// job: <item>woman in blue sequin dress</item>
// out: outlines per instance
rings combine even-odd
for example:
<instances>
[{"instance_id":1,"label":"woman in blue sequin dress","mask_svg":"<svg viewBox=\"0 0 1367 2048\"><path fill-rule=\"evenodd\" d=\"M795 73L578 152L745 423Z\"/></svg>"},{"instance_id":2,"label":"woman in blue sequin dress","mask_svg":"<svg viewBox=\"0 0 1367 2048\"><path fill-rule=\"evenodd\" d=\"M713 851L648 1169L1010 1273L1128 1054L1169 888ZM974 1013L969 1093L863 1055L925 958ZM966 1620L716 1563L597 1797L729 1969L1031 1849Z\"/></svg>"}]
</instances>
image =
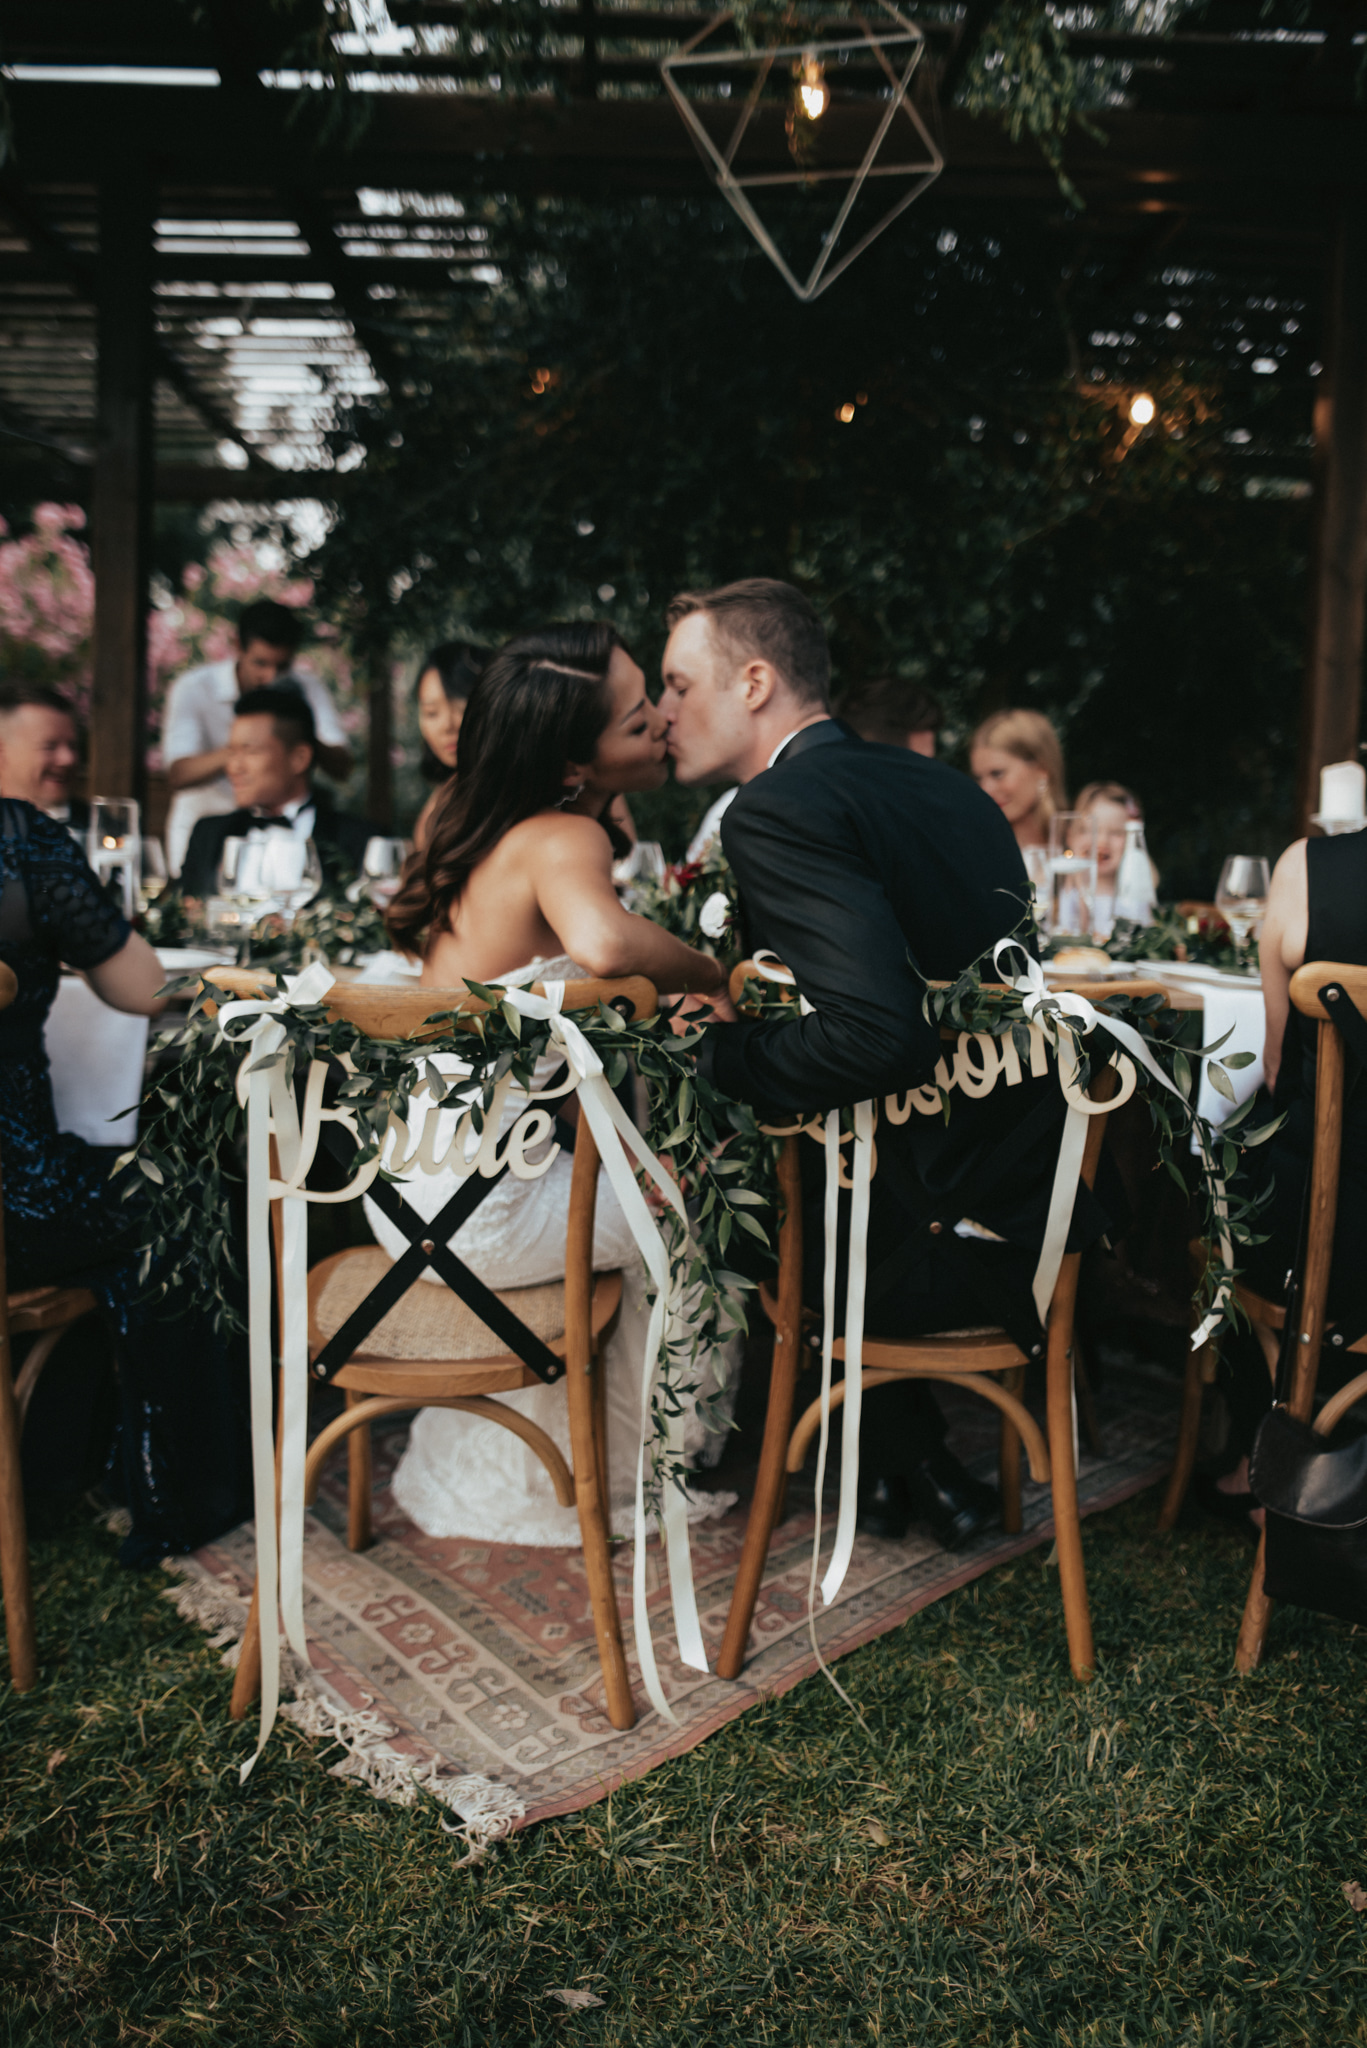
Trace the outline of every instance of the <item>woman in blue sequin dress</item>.
<instances>
[{"instance_id":1,"label":"woman in blue sequin dress","mask_svg":"<svg viewBox=\"0 0 1367 2048\"><path fill-rule=\"evenodd\" d=\"M117 1008L152 1014L160 975L154 955L109 900L67 830L26 802L0 798L0 958L17 974L18 997L0 1016L0 1141L8 1283L11 1292L56 1282L88 1286L100 1302L114 1342L119 1386L118 1427L108 1471L112 1489L126 1504L134 1525L120 1553L127 1564L144 1565L209 1540L250 1513L250 1457L245 1422L246 1376L242 1344L215 1335L206 1316L193 1312L173 1316L152 1299L141 1275L139 1204L109 1179L115 1152L58 1131L43 1035L63 963L87 973L100 996Z\"/></svg>"}]
</instances>

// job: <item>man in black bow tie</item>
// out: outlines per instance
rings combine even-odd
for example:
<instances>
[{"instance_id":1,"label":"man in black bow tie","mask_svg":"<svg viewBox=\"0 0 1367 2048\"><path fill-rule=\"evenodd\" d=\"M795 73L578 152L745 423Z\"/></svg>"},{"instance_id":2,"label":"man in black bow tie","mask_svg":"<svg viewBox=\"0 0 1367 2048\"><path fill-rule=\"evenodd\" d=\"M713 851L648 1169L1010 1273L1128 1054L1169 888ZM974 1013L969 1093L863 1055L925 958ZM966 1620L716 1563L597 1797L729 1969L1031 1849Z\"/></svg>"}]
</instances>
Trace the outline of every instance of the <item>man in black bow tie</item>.
<instances>
[{"instance_id":1,"label":"man in black bow tie","mask_svg":"<svg viewBox=\"0 0 1367 2048\"><path fill-rule=\"evenodd\" d=\"M237 701L227 752L226 769L238 806L234 812L201 818L193 829L179 883L182 894L202 900L213 893L226 839L274 830L290 831L301 840L312 839L328 881L342 880L360 872L366 842L377 830L367 821L336 810L311 784L316 738L311 708L300 692L290 687L266 687L247 692Z\"/></svg>"},{"instance_id":2,"label":"man in black bow tie","mask_svg":"<svg viewBox=\"0 0 1367 2048\"><path fill-rule=\"evenodd\" d=\"M984 1166L1054 1082L1028 1078L973 1100L956 1088L951 1116L882 1113L882 1099L931 1083L943 1046L922 1008L926 979L951 979L1020 924L1030 893L1020 854L1002 814L966 776L904 747L867 743L829 712L829 652L822 623L799 590L766 578L675 598L662 672L670 751L681 783L737 780L742 786L721 822L722 845L737 880L747 949L770 948L794 974L811 1014L716 1024L700 1049L699 1071L776 1122L872 1098L880 1107L868 1248L868 1332L896 1336L1004 1321L1029 1352L1041 1339L1029 1290L1058 1143L1036 1143L1003 1185L984 1193ZM921 1383L902 1380L869 1393L862 1436L861 1527L874 1534L902 1534L912 1513L924 1518L948 1548L970 1540L996 1512L996 1496L947 1452L939 1406ZM823 1151L803 1139L805 1295L821 1301ZM974 1205L966 1218L954 1198L958 1187ZM798 1399L816 1397L810 1376Z\"/></svg>"}]
</instances>

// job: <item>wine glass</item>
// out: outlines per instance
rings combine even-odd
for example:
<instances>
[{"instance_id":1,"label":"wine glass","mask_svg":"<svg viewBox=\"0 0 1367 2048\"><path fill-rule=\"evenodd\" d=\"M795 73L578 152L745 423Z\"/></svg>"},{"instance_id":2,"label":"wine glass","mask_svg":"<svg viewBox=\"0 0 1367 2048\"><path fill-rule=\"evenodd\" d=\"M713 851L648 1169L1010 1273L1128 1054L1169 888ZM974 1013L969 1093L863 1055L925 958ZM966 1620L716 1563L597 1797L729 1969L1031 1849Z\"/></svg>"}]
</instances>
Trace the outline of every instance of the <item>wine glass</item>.
<instances>
[{"instance_id":1,"label":"wine glass","mask_svg":"<svg viewBox=\"0 0 1367 2048\"><path fill-rule=\"evenodd\" d=\"M312 838L303 842L293 834L275 831L268 834L260 848L259 877L263 896L295 915L319 892L323 878L321 862Z\"/></svg>"},{"instance_id":2,"label":"wine glass","mask_svg":"<svg viewBox=\"0 0 1367 2048\"><path fill-rule=\"evenodd\" d=\"M362 863L366 895L375 906L382 909L392 900L398 889L407 852L407 843L401 839L376 836L367 841Z\"/></svg>"},{"instance_id":3,"label":"wine glass","mask_svg":"<svg viewBox=\"0 0 1367 2048\"><path fill-rule=\"evenodd\" d=\"M1258 934L1266 912L1270 883L1269 863L1264 857L1231 856L1224 862L1216 892L1216 907L1229 925L1238 948L1243 951Z\"/></svg>"},{"instance_id":4,"label":"wine glass","mask_svg":"<svg viewBox=\"0 0 1367 2048\"><path fill-rule=\"evenodd\" d=\"M1053 936L1066 935L1090 941L1096 894L1096 846L1089 816L1076 812L1057 812L1049 823L1049 866L1051 883L1049 929Z\"/></svg>"},{"instance_id":5,"label":"wine glass","mask_svg":"<svg viewBox=\"0 0 1367 2048\"><path fill-rule=\"evenodd\" d=\"M142 870L140 887L141 907L144 913L166 887L169 879L163 846L159 838L149 837L142 840Z\"/></svg>"}]
</instances>

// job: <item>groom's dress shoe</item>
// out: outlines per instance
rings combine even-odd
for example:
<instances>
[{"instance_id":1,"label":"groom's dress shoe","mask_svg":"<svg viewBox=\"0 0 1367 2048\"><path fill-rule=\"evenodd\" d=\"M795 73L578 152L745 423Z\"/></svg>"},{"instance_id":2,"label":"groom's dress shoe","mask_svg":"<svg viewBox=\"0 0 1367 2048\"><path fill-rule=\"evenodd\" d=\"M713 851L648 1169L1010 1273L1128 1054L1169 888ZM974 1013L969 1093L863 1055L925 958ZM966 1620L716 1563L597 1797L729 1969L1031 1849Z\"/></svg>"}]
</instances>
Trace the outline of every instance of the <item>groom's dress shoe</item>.
<instances>
[{"instance_id":1,"label":"groom's dress shoe","mask_svg":"<svg viewBox=\"0 0 1367 2048\"><path fill-rule=\"evenodd\" d=\"M942 1448L923 1460L907 1477L906 1490L912 1514L927 1522L940 1547L952 1551L963 1547L998 1518L999 1500L995 1489L973 1478L954 1455Z\"/></svg>"},{"instance_id":2,"label":"groom's dress shoe","mask_svg":"<svg viewBox=\"0 0 1367 2048\"><path fill-rule=\"evenodd\" d=\"M898 1476L860 1476L856 1528L859 1533L873 1537L898 1540L907 1534L910 1517L906 1481Z\"/></svg>"}]
</instances>

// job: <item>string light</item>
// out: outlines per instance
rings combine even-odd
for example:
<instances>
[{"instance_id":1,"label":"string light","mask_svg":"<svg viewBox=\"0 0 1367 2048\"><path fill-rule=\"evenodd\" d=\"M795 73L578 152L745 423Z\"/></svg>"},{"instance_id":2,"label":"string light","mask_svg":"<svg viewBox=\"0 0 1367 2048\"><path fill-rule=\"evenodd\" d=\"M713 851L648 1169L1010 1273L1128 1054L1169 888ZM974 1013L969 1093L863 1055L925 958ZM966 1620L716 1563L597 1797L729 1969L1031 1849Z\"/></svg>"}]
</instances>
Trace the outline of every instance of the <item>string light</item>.
<instances>
[{"instance_id":1,"label":"string light","mask_svg":"<svg viewBox=\"0 0 1367 2048\"><path fill-rule=\"evenodd\" d=\"M1140 392L1132 399L1129 409L1129 419L1134 426L1142 427L1152 422L1156 414L1156 406L1154 398L1146 392Z\"/></svg>"},{"instance_id":2,"label":"string light","mask_svg":"<svg viewBox=\"0 0 1367 2048\"><path fill-rule=\"evenodd\" d=\"M855 416L855 407L852 403L846 402L838 409L837 418L843 423L851 423Z\"/></svg>"},{"instance_id":3,"label":"string light","mask_svg":"<svg viewBox=\"0 0 1367 2048\"><path fill-rule=\"evenodd\" d=\"M809 54L803 61L798 92L802 110L808 120L815 121L823 115L829 103L830 93L825 83L823 69L819 61Z\"/></svg>"}]
</instances>

